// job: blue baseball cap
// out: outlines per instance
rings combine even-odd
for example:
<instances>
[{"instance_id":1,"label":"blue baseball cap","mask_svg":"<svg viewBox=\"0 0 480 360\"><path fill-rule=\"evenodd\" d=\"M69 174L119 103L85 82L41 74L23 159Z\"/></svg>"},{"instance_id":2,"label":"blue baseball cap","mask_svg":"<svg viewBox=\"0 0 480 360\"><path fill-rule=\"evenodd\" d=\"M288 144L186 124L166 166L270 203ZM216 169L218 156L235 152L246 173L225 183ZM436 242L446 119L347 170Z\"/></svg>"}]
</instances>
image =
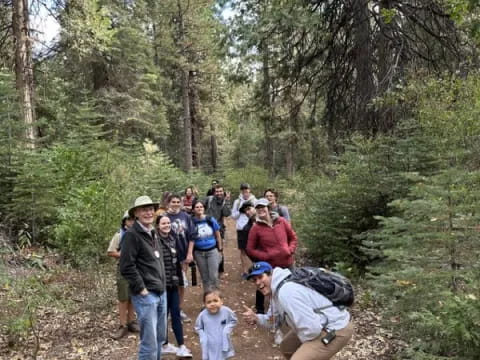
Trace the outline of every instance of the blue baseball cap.
<instances>
[{"instance_id":1,"label":"blue baseball cap","mask_svg":"<svg viewBox=\"0 0 480 360\"><path fill-rule=\"evenodd\" d=\"M247 275L247 280L250 280L252 276L260 275L267 272L271 272L272 271L272 267L269 263L262 261L253 264L250 268Z\"/></svg>"}]
</instances>

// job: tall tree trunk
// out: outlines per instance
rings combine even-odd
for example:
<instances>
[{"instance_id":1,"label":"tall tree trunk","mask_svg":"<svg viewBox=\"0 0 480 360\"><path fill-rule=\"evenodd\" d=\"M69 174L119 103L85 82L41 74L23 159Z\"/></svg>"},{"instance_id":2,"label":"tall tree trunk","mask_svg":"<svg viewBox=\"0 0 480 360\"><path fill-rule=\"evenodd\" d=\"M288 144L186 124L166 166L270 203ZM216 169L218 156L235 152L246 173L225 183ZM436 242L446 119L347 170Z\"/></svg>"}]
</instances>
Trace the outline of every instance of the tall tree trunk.
<instances>
[{"instance_id":1,"label":"tall tree trunk","mask_svg":"<svg viewBox=\"0 0 480 360\"><path fill-rule=\"evenodd\" d=\"M353 19L354 29L355 34L354 38L355 46L355 68L356 72L355 85L355 120L354 129L360 130L366 134L371 134L377 132L377 127L374 116L374 113L369 106L374 95L375 88L373 76L373 59L370 35L370 30L368 0L355 0Z\"/></svg>"},{"instance_id":2,"label":"tall tree trunk","mask_svg":"<svg viewBox=\"0 0 480 360\"><path fill-rule=\"evenodd\" d=\"M13 0L13 9L12 18L13 30L15 41L15 61L16 85L21 105L21 111L25 128L25 136L28 148L35 148L35 140L37 137L37 132L35 125L36 117L34 103L34 92L33 65L31 53L31 43L29 35L29 23L28 0Z\"/></svg>"},{"instance_id":3,"label":"tall tree trunk","mask_svg":"<svg viewBox=\"0 0 480 360\"><path fill-rule=\"evenodd\" d=\"M275 152L273 139L274 125L274 118L275 114L273 102L274 98L269 70L269 64L268 60L269 56L268 51L268 44L263 46L261 46L263 67L262 92L261 96L263 100L262 118L264 127L265 143L265 165L268 170L271 177L274 177L275 167Z\"/></svg>"},{"instance_id":4,"label":"tall tree trunk","mask_svg":"<svg viewBox=\"0 0 480 360\"><path fill-rule=\"evenodd\" d=\"M394 61L394 50L391 41L392 36L391 25L385 22L384 16L381 16L379 22L380 30L378 44L378 96L382 96L390 87L396 70ZM395 123L394 120L394 115L390 106L386 105L379 110L379 130L385 132L393 128ZM389 11L392 7L392 0L380 0L380 12L384 9Z\"/></svg>"},{"instance_id":5,"label":"tall tree trunk","mask_svg":"<svg viewBox=\"0 0 480 360\"><path fill-rule=\"evenodd\" d=\"M183 127L184 149L184 170L188 172L192 170L192 128L190 110L189 85L190 81L190 74L186 64L182 64L181 75L181 89L182 95L183 117ZM179 40L180 42L181 52L185 59L187 58L185 51L185 32L183 14L182 4L181 0L177 0L178 12Z\"/></svg>"},{"instance_id":6,"label":"tall tree trunk","mask_svg":"<svg viewBox=\"0 0 480 360\"><path fill-rule=\"evenodd\" d=\"M192 170L192 131L190 111L189 84L189 71L184 69L183 68L182 73L181 87L182 91L183 119L184 141L184 170L188 172Z\"/></svg>"},{"instance_id":7,"label":"tall tree trunk","mask_svg":"<svg viewBox=\"0 0 480 360\"><path fill-rule=\"evenodd\" d=\"M200 112L200 99L198 93L196 77L196 72L190 72L189 76L190 80L189 88L190 108L191 123L192 133L192 159L193 167L199 169L201 165L201 160L202 156L201 149L201 142L203 130L203 126L204 127Z\"/></svg>"},{"instance_id":8,"label":"tall tree trunk","mask_svg":"<svg viewBox=\"0 0 480 360\"><path fill-rule=\"evenodd\" d=\"M217 143L215 133L215 126L214 122L210 119L210 133L211 131L210 140L210 154L211 158L212 172L215 173L217 172L218 164L218 154Z\"/></svg>"}]
</instances>

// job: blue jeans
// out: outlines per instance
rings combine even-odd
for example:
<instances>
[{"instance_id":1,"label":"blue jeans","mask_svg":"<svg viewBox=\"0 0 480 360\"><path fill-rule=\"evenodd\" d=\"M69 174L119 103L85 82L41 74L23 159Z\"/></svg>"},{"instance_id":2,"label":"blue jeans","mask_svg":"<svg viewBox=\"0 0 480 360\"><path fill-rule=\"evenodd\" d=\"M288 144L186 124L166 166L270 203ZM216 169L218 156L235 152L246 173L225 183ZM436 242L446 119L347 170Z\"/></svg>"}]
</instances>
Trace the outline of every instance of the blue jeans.
<instances>
[{"instance_id":1,"label":"blue jeans","mask_svg":"<svg viewBox=\"0 0 480 360\"><path fill-rule=\"evenodd\" d=\"M160 360L162 345L166 337L167 310L166 295L166 291L159 295L153 292L150 292L146 295L133 295L131 299L135 309L140 327L140 343L138 356L138 360Z\"/></svg>"},{"instance_id":2,"label":"blue jeans","mask_svg":"<svg viewBox=\"0 0 480 360\"><path fill-rule=\"evenodd\" d=\"M210 288L217 288L219 280L218 278L218 274L220 259L220 255L216 247L215 248L207 251L195 250L194 255L195 261L200 272L202 279L203 288L205 291Z\"/></svg>"},{"instance_id":3,"label":"blue jeans","mask_svg":"<svg viewBox=\"0 0 480 360\"><path fill-rule=\"evenodd\" d=\"M167 286L167 308L171 318L172 327L178 346L180 346L184 344L183 326L181 321L180 308L179 291L177 286L169 288ZM168 338L166 338L165 343L168 343Z\"/></svg>"}]
</instances>

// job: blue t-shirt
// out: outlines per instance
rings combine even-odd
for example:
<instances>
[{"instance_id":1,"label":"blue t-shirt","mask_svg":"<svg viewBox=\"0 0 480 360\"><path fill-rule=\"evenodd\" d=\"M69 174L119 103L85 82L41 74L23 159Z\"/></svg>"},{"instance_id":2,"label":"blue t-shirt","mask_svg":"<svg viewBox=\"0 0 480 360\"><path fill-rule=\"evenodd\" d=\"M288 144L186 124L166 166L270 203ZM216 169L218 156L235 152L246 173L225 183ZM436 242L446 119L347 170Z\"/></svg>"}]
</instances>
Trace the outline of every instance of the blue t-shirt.
<instances>
[{"instance_id":1,"label":"blue t-shirt","mask_svg":"<svg viewBox=\"0 0 480 360\"><path fill-rule=\"evenodd\" d=\"M195 249L202 250L208 250L216 247L216 240L214 232L220 230L220 226L217 221L214 217L208 217L201 220L193 217L193 221L196 227L197 231L197 239L195 239L194 244Z\"/></svg>"}]
</instances>

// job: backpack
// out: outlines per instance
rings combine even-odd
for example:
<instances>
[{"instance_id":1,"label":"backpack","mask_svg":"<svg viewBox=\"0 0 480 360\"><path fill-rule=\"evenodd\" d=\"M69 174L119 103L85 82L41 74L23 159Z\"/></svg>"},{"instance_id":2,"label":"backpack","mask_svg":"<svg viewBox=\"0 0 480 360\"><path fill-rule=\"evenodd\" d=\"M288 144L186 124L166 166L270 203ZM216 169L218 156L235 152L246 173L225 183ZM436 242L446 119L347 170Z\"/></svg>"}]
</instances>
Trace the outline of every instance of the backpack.
<instances>
[{"instance_id":1,"label":"backpack","mask_svg":"<svg viewBox=\"0 0 480 360\"><path fill-rule=\"evenodd\" d=\"M308 267L300 267L292 270L292 274L290 275L282 281L277 288L277 294L283 284L288 281L292 281L310 288L316 291L328 299L337 307L349 307L353 305L354 301L354 293L353 288L349 280L340 274L335 272L332 272L322 268Z\"/></svg>"}]
</instances>

